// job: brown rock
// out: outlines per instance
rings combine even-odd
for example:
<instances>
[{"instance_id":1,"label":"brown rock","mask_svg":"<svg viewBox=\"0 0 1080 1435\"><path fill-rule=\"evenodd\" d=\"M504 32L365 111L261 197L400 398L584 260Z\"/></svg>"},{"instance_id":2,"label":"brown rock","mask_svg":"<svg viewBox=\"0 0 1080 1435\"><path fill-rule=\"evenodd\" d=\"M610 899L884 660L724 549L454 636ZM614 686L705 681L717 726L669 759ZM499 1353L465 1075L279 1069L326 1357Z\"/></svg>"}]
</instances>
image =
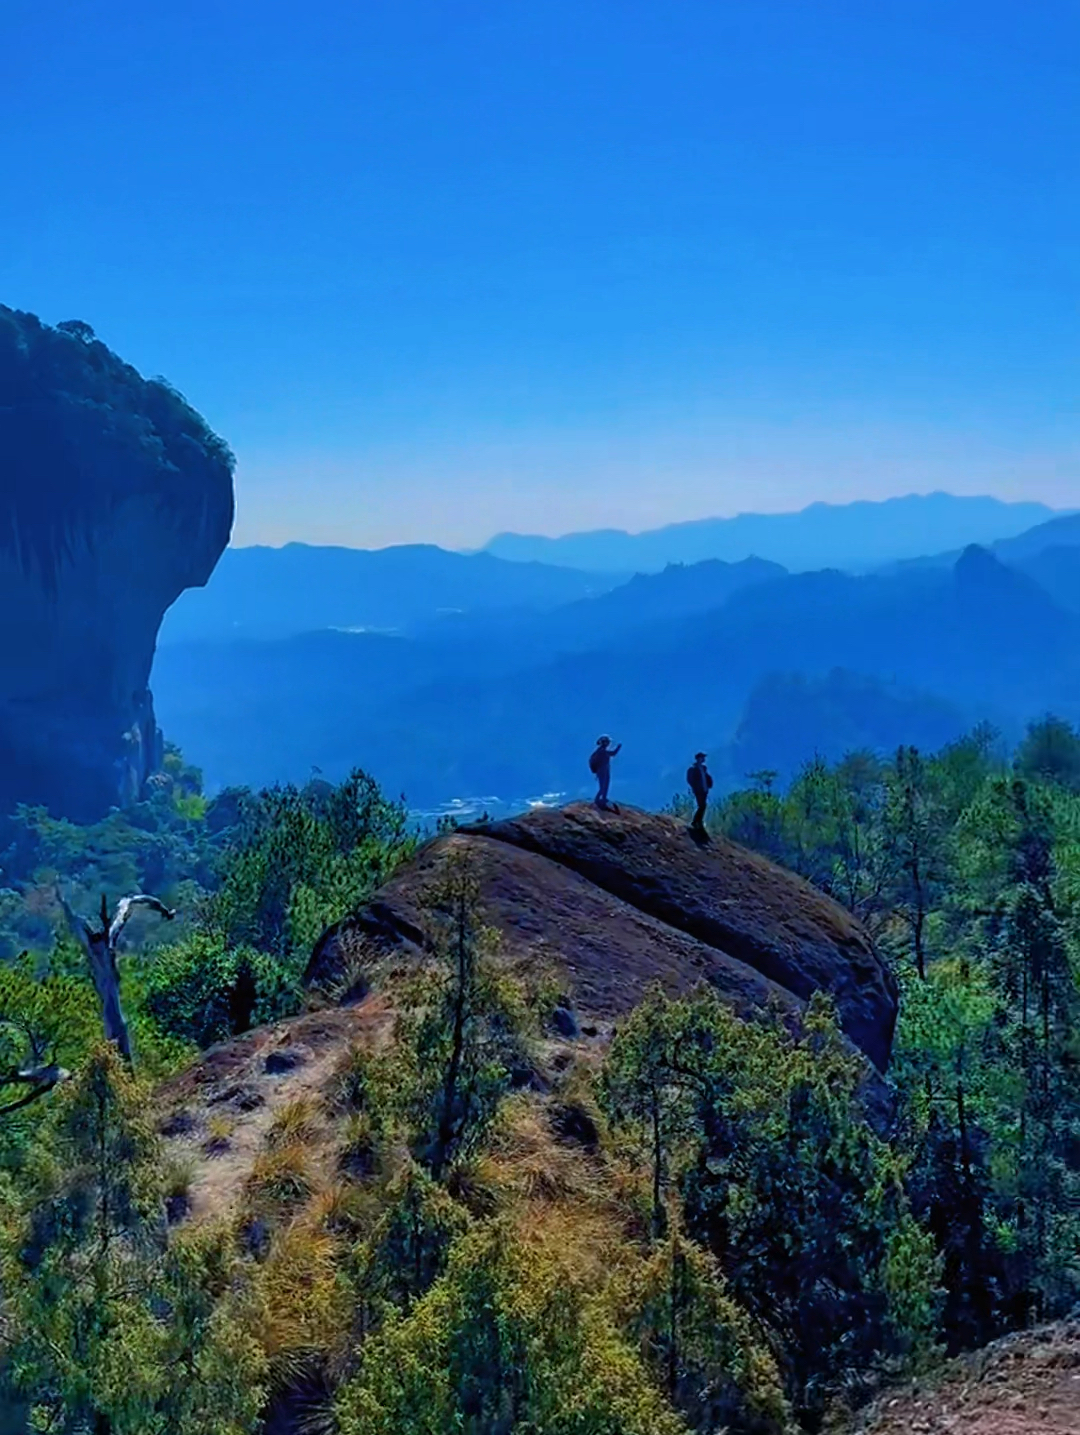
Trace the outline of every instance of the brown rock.
<instances>
[{"instance_id":1,"label":"brown rock","mask_svg":"<svg viewBox=\"0 0 1080 1435\"><path fill-rule=\"evenodd\" d=\"M485 919L501 932L503 953L509 961L549 967L564 977L577 1010L605 1021L625 1014L640 1002L653 982L674 996L705 980L715 985L736 1009L749 1014L772 1001L793 1014L800 1004L746 965L632 907L576 874L538 855L471 835L456 834L431 842L410 865L383 887L369 906L329 931L315 949L304 980L322 986L338 981L353 960L377 953L421 951L427 943L424 895L451 851L468 848L478 865Z\"/></svg>"},{"instance_id":2,"label":"brown rock","mask_svg":"<svg viewBox=\"0 0 1080 1435\"><path fill-rule=\"evenodd\" d=\"M678 821L628 808L606 814L587 804L575 804L560 810L544 810L482 828L484 838L538 853L660 921L738 960L804 1001L817 989L833 994L844 1030L880 1070L887 1066L898 1007L896 981L873 952L864 929L841 906L798 877L746 849L719 837L699 845Z\"/></svg>"},{"instance_id":3,"label":"brown rock","mask_svg":"<svg viewBox=\"0 0 1080 1435\"><path fill-rule=\"evenodd\" d=\"M562 973L577 1011L609 1022L633 1008L654 982L674 996L706 979L744 1016L773 1007L794 1018L815 989L832 992L848 1037L882 1070L887 1065L898 1004L894 981L872 951L864 931L843 909L797 877L734 844L716 839L700 847L677 821L624 807L616 814L577 804L456 833L430 843L361 910L329 930L315 948L305 977L309 984L332 985L358 964L387 953L419 953L429 942L423 896L451 850L467 847L477 863L486 918L502 933L504 952L511 961L543 962Z\"/></svg>"}]
</instances>

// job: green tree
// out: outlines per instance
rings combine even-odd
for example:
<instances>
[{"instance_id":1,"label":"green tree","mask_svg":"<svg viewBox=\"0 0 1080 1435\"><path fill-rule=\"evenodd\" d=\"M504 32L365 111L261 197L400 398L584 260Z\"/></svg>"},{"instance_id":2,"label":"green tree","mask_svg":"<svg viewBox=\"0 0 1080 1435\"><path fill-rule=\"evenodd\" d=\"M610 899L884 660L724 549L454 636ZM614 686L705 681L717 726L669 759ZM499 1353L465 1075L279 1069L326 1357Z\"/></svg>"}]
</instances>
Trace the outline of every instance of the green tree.
<instances>
[{"instance_id":1,"label":"green tree","mask_svg":"<svg viewBox=\"0 0 1080 1435\"><path fill-rule=\"evenodd\" d=\"M434 961L405 994L405 1010L398 1026L398 1103L405 1115L416 1152L438 1178L452 1159L483 1135L516 1074L529 1068L528 1034L532 1025L521 987L496 963L497 934L483 922L478 874L467 852L454 852L423 898L435 928Z\"/></svg>"},{"instance_id":2,"label":"green tree","mask_svg":"<svg viewBox=\"0 0 1080 1435\"><path fill-rule=\"evenodd\" d=\"M360 904L415 848L415 840L407 831L405 809L383 797L373 779L356 769L342 785L314 782L302 790L291 786L271 788L255 796L240 793L222 860L222 887L208 904L204 919L206 927L230 946L247 946L302 968L316 939L326 927Z\"/></svg>"},{"instance_id":3,"label":"green tree","mask_svg":"<svg viewBox=\"0 0 1080 1435\"><path fill-rule=\"evenodd\" d=\"M1015 769L1022 777L1061 786L1072 792L1080 792L1080 733L1068 723L1051 714L1039 721L1030 725L1015 757Z\"/></svg>"},{"instance_id":4,"label":"green tree","mask_svg":"<svg viewBox=\"0 0 1080 1435\"><path fill-rule=\"evenodd\" d=\"M701 1092L703 1080L690 1062L681 1060L686 1024L686 1007L671 1003L659 987L653 987L621 1026L604 1064L600 1085L601 1104L614 1126L636 1125L649 1157L653 1235L662 1235L666 1222L666 1192L677 1150L695 1130L696 1101Z\"/></svg>"},{"instance_id":5,"label":"green tree","mask_svg":"<svg viewBox=\"0 0 1080 1435\"><path fill-rule=\"evenodd\" d=\"M343 1387L337 1404L341 1435L496 1435L683 1435L685 1429L600 1301L587 1299L567 1265L547 1248L522 1243L516 1232L495 1223L479 1227L455 1243L445 1275L406 1314L392 1319L362 1346L360 1373Z\"/></svg>"},{"instance_id":6,"label":"green tree","mask_svg":"<svg viewBox=\"0 0 1080 1435\"><path fill-rule=\"evenodd\" d=\"M658 1243L647 1261L613 1286L612 1301L619 1318L638 1343L646 1365L692 1429L707 1432L732 1428L751 1435L765 1435L787 1429L787 1410L780 1373L763 1332L731 1298L716 1260L682 1234L677 1211L668 1223L668 1238Z\"/></svg>"},{"instance_id":7,"label":"green tree","mask_svg":"<svg viewBox=\"0 0 1080 1435\"><path fill-rule=\"evenodd\" d=\"M30 1404L32 1429L74 1435L244 1435L255 1430L262 1398L260 1353L229 1313L229 1297L235 1278L226 1246L207 1232L170 1243L165 1233L158 1145L148 1126L146 1098L111 1045L96 1051L81 1073L59 1092L35 1188L9 1211L4 1224L2 1254L7 1311L5 1370L8 1383Z\"/></svg>"},{"instance_id":8,"label":"green tree","mask_svg":"<svg viewBox=\"0 0 1080 1435\"><path fill-rule=\"evenodd\" d=\"M927 930L931 915L940 907L948 886L951 827L937 783L935 764L927 763L915 748L900 747L887 781L887 800L884 820L893 856L891 906L908 930L912 958L920 978L926 978L928 961Z\"/></svg>"},{"instance_id":9,"label":"green tree","mask_svg":"<svg viewBox=\"0 0 1080 1435\"><path fill-rule=\"evenodd\" d=\"M378 1323L388 1308L407 1310L428 1291L443 1272L454 1240L469 1227L469 1216L423 1168L408 1160L393 1176L382 1193L383 1208L374 1228L355 1254L358 1292L365 1311L365 1327Z\"/></svg>"},{"instance_id":10,"label":"green tree","mask_svg":"<svg viewBox=\"0 0 1080 1435\"><path fill-rule=\"evenodd\" d=\"M182 942L155 952L146 964L142 980L142 1001L163 1031L203 1047L288 1015L300 1003L294 974L279 960L248 947L228 947L219 934L197 930Z\"/></svg>"},{"instance_id":11,"label":"green tree","mask_svg":"<svg viewBox=\"0 0 1080 1435\"><path fill-rule=\"evenodd\" d=\"M650 1091L663 1092L663 1109L675 1116L659 1129L689 1134L669 1144L668 1158L685 1207L687 1232L719 1260L736 1303L772 1330L784 1349L790 1394L805 1415L820 1410L829 1387L849 1369L869 1366L889 1350L900 1352L927 1340L937 1279L933 1245L914 1239L902 1185L903 1165L867 1124L860 1104L866 1069L841 1036L827 1002L815 997L805 1016L805 1032L796 1039L777 1026L743 1021L705 989L679 1002L655 999L618 1031L608 1058L619 1079L609 1090L641 1093L621 1110L611 1101L611 1118L640 1128L652 1108ZM891 1260L892 1242L904 1231L910 1258L905 1265ZM923 1306L899 1285L900 1270L928 1296ZM918 1329L908 1329L904 1319L921 1309ZM647 1160L656 1161L646 1138Z\"/></svg>"}]
</instances>

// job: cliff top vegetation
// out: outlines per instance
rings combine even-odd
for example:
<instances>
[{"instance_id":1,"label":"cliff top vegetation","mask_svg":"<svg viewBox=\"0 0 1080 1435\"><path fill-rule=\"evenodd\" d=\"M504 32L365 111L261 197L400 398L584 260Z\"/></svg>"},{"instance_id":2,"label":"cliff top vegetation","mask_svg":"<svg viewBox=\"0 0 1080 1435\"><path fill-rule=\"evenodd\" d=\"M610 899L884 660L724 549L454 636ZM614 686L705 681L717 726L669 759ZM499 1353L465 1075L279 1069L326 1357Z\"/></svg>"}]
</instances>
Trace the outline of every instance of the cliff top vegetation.
<instances>
[{"instance_id":1,"label":"cliff top vegetation","mask_svg":"<svg viewBox=\"0 0 1080 1435\"><path fill-rule=\"evenodd\" d=\"M232 484L234 459L230 450L180 394L161 378L146 379L98 340L90 326L76 319L51 327L30 314L0 306L0 449L5 455L4 487L0 500L0 549L37 570L50 587L65 553L89 528L130 496L152 496L166 510L197 512L197 522L221 550L231 529L234 510Z\"/></svg>"}]
</instances>

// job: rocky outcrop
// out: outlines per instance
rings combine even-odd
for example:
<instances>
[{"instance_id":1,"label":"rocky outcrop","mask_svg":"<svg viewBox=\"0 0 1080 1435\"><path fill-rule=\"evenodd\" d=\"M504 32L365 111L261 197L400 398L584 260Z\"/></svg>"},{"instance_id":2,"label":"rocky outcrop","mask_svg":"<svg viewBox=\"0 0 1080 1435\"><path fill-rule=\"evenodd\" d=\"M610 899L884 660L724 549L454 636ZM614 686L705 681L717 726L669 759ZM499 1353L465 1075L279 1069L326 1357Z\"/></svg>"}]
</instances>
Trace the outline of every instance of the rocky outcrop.
<instances>
[{"instance_id":1,"label":"rocky outcrop","mask_svg":"<svg viewBox=\"0 0 1080 1435\"><path fill-rule=\"evenodd\" d=\"M166 610L185 588L205 584L228 540L233 518L232 454L182 398L160 380L145 380L77 322L51 329L32 317L0 306L0 638L5 660L0 675L0 810L25 800L80 821L137 798L162 755L148 682L158 629Z\"/></svg>"},{"instance_id":2,"label":"rocky outcrop","mask_svg":"<svg viewBox=\"0 0 1080 1435\"><path fill-rule=\"evenodd\" d=\"M748 1016L769 1007L793 1019L815 990L832 994L845 1032L881 1071L888 1063L897 1010L897 988L860 927L847 912L801 879L735 844L715 838L701 845L675 820L627 808L605 814L588 805L576 804L453 833L430 844L364 908L330 930L317 945L308 968L308 982L327 985L380 954L422 952L429 940L423 895L452 851L468 848L476 864L486 917L501 933L504 954L513 962L541 962L563 973L573 1005L586 1017L609 1022L631 1009L655 981L673 995L708 980L738 1012Z\"/></svg>"}]
</instances>

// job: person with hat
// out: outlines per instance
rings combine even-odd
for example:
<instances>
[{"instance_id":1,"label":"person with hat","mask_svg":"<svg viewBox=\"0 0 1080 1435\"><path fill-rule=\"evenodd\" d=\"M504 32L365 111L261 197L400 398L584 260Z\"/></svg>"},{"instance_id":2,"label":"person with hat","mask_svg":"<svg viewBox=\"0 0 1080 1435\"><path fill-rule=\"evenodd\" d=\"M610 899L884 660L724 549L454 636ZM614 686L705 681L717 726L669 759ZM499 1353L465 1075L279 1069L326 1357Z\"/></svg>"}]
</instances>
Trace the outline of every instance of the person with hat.
<instances>
[{"instance_id":1,"label":"person with hat","mask_svg":"<svg viewBox=\"0 0 1080 1435\"><path fill-rule=\"evenodd\" d=\"M706 768L706 753L698 752L693 763L688 769L686 774L688 785L697 805L691 824L693 831L705 832L705 817L709 792L713 785L713 779Z\"/></svg>"},{"instance_id":2,"label":"person with hat","mask_svg":"<svg viewBox=\"0 0 1080 1435\"><path fill-rule=\"evenodd\" d=\"M596 776L598 783L598 792L594 803L600 810L606 810L610 805L608 801L608 793L610 782L610 761L621 751L621 743L612 748L610 736L602 735L597 740L596 747L589 760L590 771Z\"/></svg>"}]
</instances>

